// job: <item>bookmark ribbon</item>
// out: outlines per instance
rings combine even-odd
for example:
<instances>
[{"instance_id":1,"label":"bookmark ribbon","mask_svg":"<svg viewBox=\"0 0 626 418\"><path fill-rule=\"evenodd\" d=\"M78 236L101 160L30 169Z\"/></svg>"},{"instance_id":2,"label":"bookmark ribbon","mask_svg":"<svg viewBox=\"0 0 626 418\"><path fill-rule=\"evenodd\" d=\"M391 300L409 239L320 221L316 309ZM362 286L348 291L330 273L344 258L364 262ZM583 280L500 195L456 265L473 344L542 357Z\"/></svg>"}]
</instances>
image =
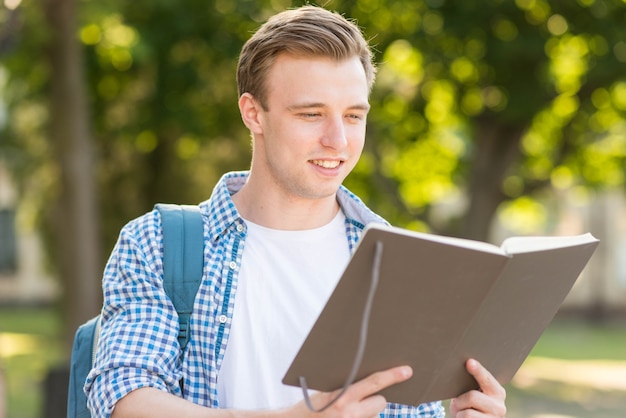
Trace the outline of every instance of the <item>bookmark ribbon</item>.
<instances>
[{"instance_id":1,"label":"bookmark ribbon","mask_svg":"<svg viewBox=\"0 0 626 418\"><path fill-rule=\"evenodd\" d=\"M327 409L339 399L346 391L350 385L354 382L363 358L366 346L370 316L374 298L379 281L381 263L383 251L383 243L377 240L372 266L371 279L370 286L363 312L361 322L358 346L350 372L340 392L334 398L321 408L317 409L312 405L308 392L308 389L305 377L301 376L299 378L300 385L302 389L305 403L309 410L319 413Z\"/></svg>"}]
</instances>

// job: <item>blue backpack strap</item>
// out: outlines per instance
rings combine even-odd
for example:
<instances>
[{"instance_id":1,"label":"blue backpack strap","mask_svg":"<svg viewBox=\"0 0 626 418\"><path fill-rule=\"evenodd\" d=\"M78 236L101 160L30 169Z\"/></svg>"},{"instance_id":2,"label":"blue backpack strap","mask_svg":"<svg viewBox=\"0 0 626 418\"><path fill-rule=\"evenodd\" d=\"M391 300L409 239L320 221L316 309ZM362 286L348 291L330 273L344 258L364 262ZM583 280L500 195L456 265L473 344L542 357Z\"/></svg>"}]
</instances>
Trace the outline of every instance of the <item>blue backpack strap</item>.
<instances>
[{"instance_id":1,"label":"blue backpack strap","mask_svg":"<svg viewBox=\"0 0 626 418\"><path fill-rule=\"evenodd\" d=\"M179 316L179 331L178 340L183 353L189 340L190 334L190 320L197 291L202 281L204 258L204 244L203 221L198 206L167 204L158 204L154 206L160 213L162 222L164 253L163 263L164 275L164 288L168 296L173 303Z\"/></svg>"},{"instance_id":2,"label":"blue backpack strap","mask_svg":"<svg viewBox=\"0 0 626 418\"><path fill-rule=\"evenodd\" d=\"M76 332L72 348L67 404L67 418L90 418L91 414L87 406L87 397L83 390L83 386L95 360L95 352L99 336L100 324L100 317L99 315L81 325Z\"/></svg>"}]
</instances>

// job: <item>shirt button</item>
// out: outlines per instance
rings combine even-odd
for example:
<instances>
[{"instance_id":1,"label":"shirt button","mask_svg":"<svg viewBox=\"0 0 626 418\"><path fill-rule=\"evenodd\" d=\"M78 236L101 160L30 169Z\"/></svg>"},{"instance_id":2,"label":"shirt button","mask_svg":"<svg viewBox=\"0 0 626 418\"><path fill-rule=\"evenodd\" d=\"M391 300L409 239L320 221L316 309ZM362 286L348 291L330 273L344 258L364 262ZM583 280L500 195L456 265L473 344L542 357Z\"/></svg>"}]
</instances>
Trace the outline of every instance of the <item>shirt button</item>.
<instances>
[{"instance_id":1,"label":"shirt button","mask_svg":"<svg viewBox=\"0 0 626 418\"><path fill-rule=\"evenodd\" d=\"M218 319L219 322L223 324L227 322L228 319L226 315L220 315Z\"/></svg>"},{"instance_id":2,"label":"shirt button","mask_svg":"<svg viewBox=\"0 0 626 418\"><path fill-rule=\"evenodd\" d=\"M236 262L232 261L229 264L230 269L235 270L237 266Z\"/></svg>"},{"instance_id":3,"label":"shirt button","mask_svg":"<svg viewBox=\"0 0 626 418\"><path fill-rule=\"evenodd\" d=\"M244 230L245 229L243 224L238 224L236 228L238 232L243 232Z\"/></svg>"}]
</instances>

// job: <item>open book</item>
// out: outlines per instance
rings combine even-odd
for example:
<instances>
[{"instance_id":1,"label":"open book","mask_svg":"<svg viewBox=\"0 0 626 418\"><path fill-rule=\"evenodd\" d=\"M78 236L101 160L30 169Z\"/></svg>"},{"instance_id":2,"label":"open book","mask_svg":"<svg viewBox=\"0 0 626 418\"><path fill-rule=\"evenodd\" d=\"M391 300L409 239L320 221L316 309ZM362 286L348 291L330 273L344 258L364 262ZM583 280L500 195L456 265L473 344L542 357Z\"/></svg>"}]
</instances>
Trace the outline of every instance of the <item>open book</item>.
<instances>
[{"instance_id":1,"label":"open book","mask_svg":"<svg viewBox=\"0 0 626 418\"><path fill-rule=\"evenodd\" d=\"M482 242L425 234L382 225L369 225L334 291L283 379L284 384L299 386L303 376L309 389L331 391L341 388L350 374L359 345L362 325L367 323L367 337L356 381L374 372L405 364L413 368L413 378L382 391L389 402L412 405L455 397L478 386L464 368L467 358L477 358L503 385L510 381L556 313L599 243L591 234L566 237L517 237L507 239L500 247ZM369 294L373 276L379 280L374 293ZM371 295L370 312L364 323L363 314Z\"/></svg>"}]
</instances>

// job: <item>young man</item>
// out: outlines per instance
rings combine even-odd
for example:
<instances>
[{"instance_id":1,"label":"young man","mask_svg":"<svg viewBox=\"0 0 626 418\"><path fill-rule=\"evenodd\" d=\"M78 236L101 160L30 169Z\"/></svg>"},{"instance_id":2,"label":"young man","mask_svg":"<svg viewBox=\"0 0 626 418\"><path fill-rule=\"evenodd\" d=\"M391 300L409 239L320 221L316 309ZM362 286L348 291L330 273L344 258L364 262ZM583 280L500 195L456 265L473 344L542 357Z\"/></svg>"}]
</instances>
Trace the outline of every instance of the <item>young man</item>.
<instances>
[{"instance_id":1,"label":"young man","mask_svg":"<svg viewBox=\"0 0 626 418\"><path fill-rule=\"evenodd\" d=\"M190 341L182 365L177 340L178 325L175 311L162 288L162 234L158 212L149 213L125 225L105 271L103 322L97 361L85 385L93 416L134 417L371 417L381 413L387 417L441 417L445 414L439 401L416 407L388 404L378 391L409 378L412 372L407 366L381 371L351 385L337 401L321 413L311 412L302 400L301 389L281 385L281 379L338 280L366 223L385 221L367 209L361 201L341 185L357 162L364 146L369 95L375 73L369 48L358 28L339 15L311 5L279 14L269 20L243 47L238 68L241 118L252 134L253 153L250 171L225 174L208 201L199 204L204 218L205 253L204 278L195 302ZM453 417L504 417L504 391L491 374L473 360L466 366L482 388L453 400L450 410ZM311 402L317 409L332 400L336 393L313 393Z\"/></svg>"}]
</instances>

